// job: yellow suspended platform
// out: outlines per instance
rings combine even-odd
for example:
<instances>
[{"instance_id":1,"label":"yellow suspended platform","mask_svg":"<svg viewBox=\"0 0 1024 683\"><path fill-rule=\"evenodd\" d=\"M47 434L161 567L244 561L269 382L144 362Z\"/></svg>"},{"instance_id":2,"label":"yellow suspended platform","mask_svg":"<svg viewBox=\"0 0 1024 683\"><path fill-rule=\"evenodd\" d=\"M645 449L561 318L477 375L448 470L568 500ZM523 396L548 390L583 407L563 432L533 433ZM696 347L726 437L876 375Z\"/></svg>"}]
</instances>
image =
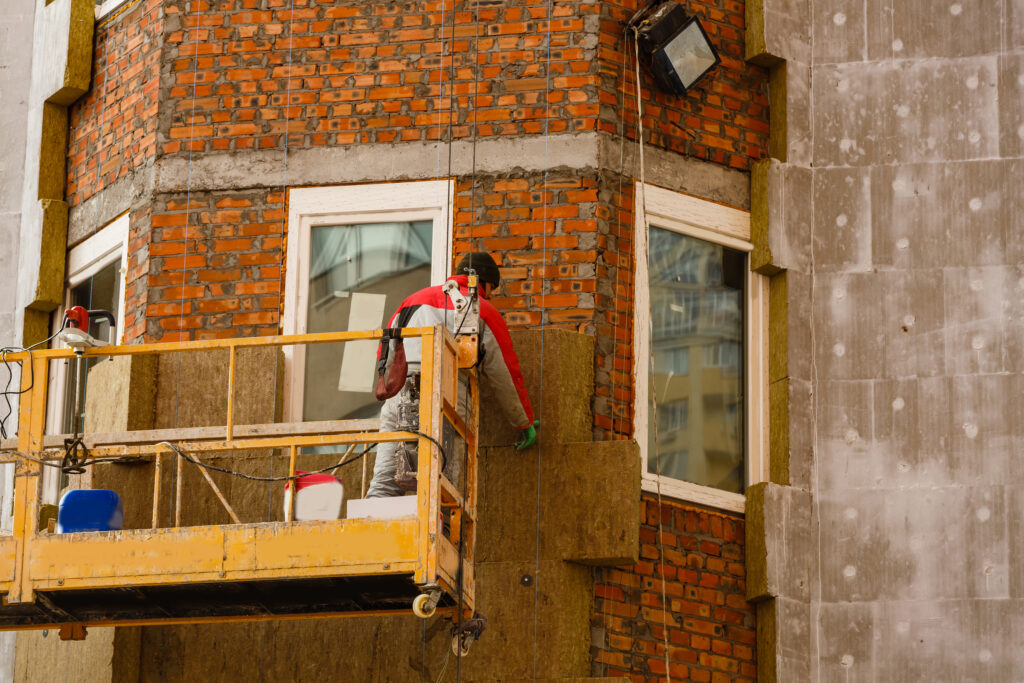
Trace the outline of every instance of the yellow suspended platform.
<instances>
[{"instance_id":1,"label":"yellow suspended platform","mask_svg":"<svg viewBox=\"0 0 1024 683\"><path fill-rule=\"evenodd\" d=\"M229 351L226 426L83 435L89 459L128 458L152 463L154 501L159 501L162 461L173 462L178 469L176 499L181 502L181 451L196 460L206 455L228 456L258 449L288 453L292 476L302 447L417 441L418 469L415 515L392 519L345 519L317 522L292 521L180 527L180 504L171 527L159 528L154 511L152 528L58 534L39 531L42 462L60 463L65 435L45 436L49 362L74 357L72 350L49 350L6 356L23 364L18 438L0 443L0 462L15 462L14 527L12 536L0 537L0 630L62 627L62 635L79 638L84 626L139 625L365 615L414 611L423 616L436 610L468 618L474 610L473 548L475 540L479 388L476 373L476 336L454 338L440 326L402 330L402 336L423 341L418 432L376 432L376 419L283 424L237 425L233 424L236 353L239 349L380 339L382 330L93 348L84 351L83 358L221 350ZM457 438L465 443L462 491L444 475L441 447ZM459 375L469 392L467 415L457 414ZM228 501L203 469L206 479L233 519L238 519Z\"/></svg>"}]
</instances>

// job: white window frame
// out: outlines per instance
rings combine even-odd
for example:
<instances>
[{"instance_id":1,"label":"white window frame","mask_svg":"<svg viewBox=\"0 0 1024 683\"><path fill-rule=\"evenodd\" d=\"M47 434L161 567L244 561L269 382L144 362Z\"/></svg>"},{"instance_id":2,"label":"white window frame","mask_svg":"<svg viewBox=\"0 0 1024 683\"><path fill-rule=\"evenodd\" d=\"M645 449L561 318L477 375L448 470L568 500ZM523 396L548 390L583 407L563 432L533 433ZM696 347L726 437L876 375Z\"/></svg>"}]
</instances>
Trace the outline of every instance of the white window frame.
<instances>
[{"instance_id":1,"label":"white window frame","mask_svg":"<svg viewBox=\"0 0 1024 683\"><path fill-rule=\"evenodd\" d=\"M105 17L122 5L126 4L130 0L104 0L101 4L97 6L94 12L94 16L97 21Z\"/></svg>"},{"instance_id":2,"label":"white window frame","mask_svg":"<svg viewBox=\"0 0 1024 683\"><path fill-rule=\"evenodd\" d=\"M123 344L125 331L124 318L127 282L128 242L130 214L126 212L68 251L66 258L66 272L64 296L64 306L55 311L53 317L54 332L62 322L65 309L70 305L70 291L113 262L120 258L120 295L115 315L114 338L116 345ZM48 391L48 404L46 424L46 432L50 434L61 433L64 419L64 393L68 377L68 364L59 361L50 375ZM43 492L44 500L55 501L58 492L59 478L54 468L44 468ZM56 348L65 348L64 344L55 339L52 345Z\"/></svg>"},{"instance_id":3,"label":"white window frame","mask_svg":"<svg viewBox=\"0 0 1024 683\"><path fill-rule=\"evenodd\" d=\"M748 212L640 182L635 184L636 248L634 340L634 436L640 447L643 491L655 493L659 491L659 476L647 471L648 450L648 395L650 364L649 351L651 330L648 253L650 225L750 253L753 248L750 238L750 216ZM768 278L748 270L746 306L746 464L747 485L766 480L768 460L767 365ZM660 479L660 495L716 508L737 512L745 511L745 495L696 484L662 475Z\"/></svg>"},{"instance_id":4,"label":"white window frame","mask_svg":"<svg viewBox=\"0 0 1024 683\"><path fill-rule=\"evenodd\" d=\"M454 197L454 182L450 179L438 180L301 188L291 188L288 192L288 222L285 284L281 327L283 334L307 334L309 259L301 257L309 253L312 228L319 226L367 223L429 220L433 221L432 244L431 285L441 284L450 272L450 260L447 256L452 234L452 208ZM301 421L305 374L295 370L304 366L305 346L284 346L285 364L285 385L289 391L285 406L285 421Z\"/></svg>"}]
</instances>

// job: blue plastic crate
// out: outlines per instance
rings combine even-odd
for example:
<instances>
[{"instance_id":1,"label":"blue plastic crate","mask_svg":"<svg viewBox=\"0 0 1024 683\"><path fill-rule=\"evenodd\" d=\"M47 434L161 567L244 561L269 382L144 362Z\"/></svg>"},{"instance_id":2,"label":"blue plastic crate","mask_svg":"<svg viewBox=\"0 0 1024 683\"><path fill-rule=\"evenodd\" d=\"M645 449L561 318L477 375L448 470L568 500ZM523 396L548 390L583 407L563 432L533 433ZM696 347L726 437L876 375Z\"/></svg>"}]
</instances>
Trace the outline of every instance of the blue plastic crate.
<instances>
[{"instance_id":1,"label":"blue plastic crate","mask_svg":"<svg viewBox=\"0 0 1024 683\"><path fill-rule=\"evenodd\" d=\"M67 533L87 531L101 531L120 530L123 526L123 508L121 500L116 492L102 489L81 489L66 492L59 503L56 533Z\"/></svg>"}]
</instances>

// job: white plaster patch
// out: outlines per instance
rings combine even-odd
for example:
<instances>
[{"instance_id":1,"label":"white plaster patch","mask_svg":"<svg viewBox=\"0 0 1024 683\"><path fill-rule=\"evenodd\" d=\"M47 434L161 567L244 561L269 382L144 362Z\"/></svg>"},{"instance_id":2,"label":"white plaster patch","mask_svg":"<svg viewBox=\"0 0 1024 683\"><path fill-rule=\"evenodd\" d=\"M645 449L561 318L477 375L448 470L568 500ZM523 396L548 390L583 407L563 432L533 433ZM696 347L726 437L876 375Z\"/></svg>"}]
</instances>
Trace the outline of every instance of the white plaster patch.
<instances>
[{"instance_id":1,"label":"white plaster patch","mask_svg":"<svg viewBox=\"0 0 1024 683\"><path fill-rule=\"evenodd\" d=\"M975 212L979 211L982 207L983 203L981 199L976 197L969 200L969 206L970 210Z\"/></svg>"},{"instance_id":2,"label":"white plaster patch","mask_svg":"<svg viewBox=\"0 0 1024 683\"><path fill-rule=\"evenodd\" d=\"M977 144L981 139L981 134L977 131L971 131L968 136L968 140L973 144Z\"/></svg>"},{"instance_id":3,"label":"white plaster patch","mask_svg":"<svg viewBox=\"0 0 1024 683\"><path fill-rule=\"evenodd\" d=\"M989 508L985 506L979 507L976 512L976 516L979 521L984 522L988 520L991 516L991 512Z\"/></svg>"},{"instance_id":4,"label":"white plaster patch","mask_svg":"<svg viewBox=\"0 0 1024 683\"><path fill-rule=\"evenodd\" d=\"M971 90L977 89L979 84L979 78L975 75L971 75L973 76L968 77L966 81L966 87Z\"/></svg>"},{"instance_id":5,"label":"white plaster patch","mask_svg":"<svg viewBox=\"0 0 1024 683\"><path fill-rule=\"evenodd\" d=\"M844 654L841 658L840 663L842 667L848 668L852 667L855 661L854 655L849 654Z\"/></svg>"},{"instance_id":6,"label":"white plaster patch","mask_svg":"<svg viewBox=\"0 0 1024 683\"><path fill-rule=\"evenodd\" d=\"M840 214L836 217L835 222L838 227L843 227L847 225L848 221L848 217L844 214Z\"/></svg>"},{"instance_id":7,"label":"white plaster patch","mask_svg":"<svg viewBox=\"0 0 1024 683\"><path fill-rule=\"evenodd\" d=\"M843 357L846 351L845 346L841 343L836 343L833 347L833 352L835 356L839 357Z\"/></svg>"},{"instance_id":8,"label":"white plaster patch","mask_svg":"<svg viewBox=\"0 0 1024 683\"><path fill-rule=\"evenodd\" d=\"M847 578L852 578L856 576L857 570L855 566L851 565L847 565L843 570L843 575Z\"/></svg>"},{"instance_id":9,"label":"white plaster patch","mask_svg":"<svg viewBox=\"0 0 1024 683\"><path fill-rule=\"evenodd\" d=\"M849 87L849 80L844 78L839 80L836 85L837 91L842 92L846 92Z\"/></svg>"},{"instance_id":10,"label":"white plaster patch","mask_svg":"<svg viewBox=\"0 0 1024 683\"><path fill-rule=\"evenodd\" d=\"M847 444L852 444L859 440L859 434L857 430L851 428L846 431L844 435L844 439Z\"/></svg>"},{"instance_id":11,"label":"white plaster patch","mask_svg":"<svg viewBox=\"0 0 1024 683\"><path fill-rule=\"evenodd\" d=\"M969 439L973 439L977 437L979 431L978 426L974 423L970 422L966 422L962 424L962 428L965 434Z\"/></svg>"},{"instance_id":12,"label":"white plaster patch","mask_svg":"<svg viewBox=\"0 0 1024 683\"><path fill-rule=\"evenodd\" d=\"M846 290L842 287L838 286L833 289L833 295L835 299L840 300L844 299L846 295Z\"/></svg>"},{"instance_id":13,"label":"white plaster patch","mask_svg":"<svg viewBox=\"0 0 1024 683\"><path fill-rule=\"evenodd\" d=\"M855 143L852 139L844 138L840 140L839 146L841 152L848 152L855 148Z\"/></svg>"},{"instance_id":14,"label":"white plaster patch","mask_svg":"<svg viewBox=\"0 0 1024 683\"><path fill-rule=\"evenodd\" d=\"M849 507L844 510L844 515L847 520L854 520L858 517L858 513L857 508Z\"/></svg>"},{"instance_id":15,"label":"white plaster patch","mask_svg":"<svg viewBox=\"0 0 1024 683\"><path fill-rule=\"evenodd\" d=\"M892 45L892 49L896 52L901 52L904 46L902 40L897 38L893 41Z\"/></svg>"},{"instance_id":16,"label":"white plaster patch","mask_svg":"<svg viewBox=\"0 0 1024 683\"><path fill-rule=\"evenodd\" d=\"M1017 81L1019 86L1024 87L1024 73L1023 73L1018 76Z\"/></svg>"},{"instance_id":17,"label":"white plaster patch","mask_svg":"<svg viewBox=\"0 0 1024 683\"><path fill-rule=\"evenodd\" d=\"M978 292L982 291L984 287L984 282L980 279L972 279L969 284L971 291Z\"/></svg>"},{"instance_id":18,"label":"white plaster patch","mask_svg":"<svg viewBox=\"0 0 1024 683\"><path fill-rule=\"evenodd\" d=\"M843 26L846 22L847 18L844 13L838 12L833 17L833 21L836 26Z\"/></svg>"},{"instance_id":19,"label":"white plaster patch","mask_svg":"<svg viewBox=\"0 0 1024 683\"><path fill-rule=\"evenodd\" d=\"M896 627L897 632L901 634L905 634L909 632L910 628L910 623L906 621L897 622Z\"/></svg>"},{"instance_id":20,"label":"white plaster patch","mask_svg":"<svg viewBox=\"0 0 1024 683\"><path fill-rule=\"evenodd\" d=\"M982 649L979 653L978 658L980 662L985 663L991 661L992 657L992 653L986 649Z\"/></svg>"},{"instance_id":21,"label":"white plaster patch","mask_svg":"<svg viewBox=\"0 0 1024 683\"><path fill-rule=\"evenodd\" d=\"M981 335L975 335L971 341L971 345L974 350L982 350L985 346L985 338Z\"/></svg>"},{"instance_id":22,"label":"white plaster patch","mask_svg":"<svg viewBox=\"0 0 1024 683\"><path fill-rule=\"evenodd\" d=\"M896 247L901 250L906 250L909 246L909 240L906 238L900 238L896 243Z\"/></svg>"},{"instance_id":23,"label":"white plaster patch","mask_svg":"<svg viewBox=\"0 0 1024 683\"><path fill-rule=\"evenodd\" d=\"M916 317L912 314L908 314L903 317L903 325L909 328L914 326L916 322Z\"/></svg>"},{"instance_id":24,"label":"white plaster patch","mask_svg":"<svg viewBox=\"0 0 1024 683\"><path fill-rule=\"evenodd\" d=\"M1020 125L1017 130L1018 137L1024 139L1024 124Z\"/></svg>"},{"instance_id":25,"label":"white plaster patch","mask_svg":"<svg viewBox=\"0 0 1024 683\"><path fill-rule=\"evenodd\" d=\"M963 9L961 3L953 3L949 9L950 14L954 16L958 16L962 13Z\"/></svg>"},{"instance_id":26,"label":"white plaster patch","mask_svg":"<svg viewBox=\"0 0 1024 683\"><path fill-rule=\"evenodd\" d=\"M901 461L897 466L898 472L903 473L909 472L911 468L909 464Z\"/></svg>"},{"instance_id":27,"label":"white plaster patch","mask_svg":"<svg viewBox=\"0 0 1024 683\"><path fill-rule=\"evenodd\" d=\"M892 189L897 193L901 194L908 189L907 184L903 179L898 178L892 182Z\"/></svg>"},{"instance_id":28,"label":"white plaster patch","mask_svg":"<svg viewBox=\"0 0 1024 683\"><path fill-rule=\"evenodd\" d=\"M906 105L899 105L896 110L897 116L901 118L906 118L910 113L910 107Z\"/></svg>"},{"instance_id":29,"label":"white plaster patch","mask_svg":"<svg viewBox=\"0 0 1024 683\"><path fill-rule=\"evenodd\" d=\"M892 407L894 411L899 411L905 408L905 400L901 397L896 397L892 402Z\"/></svg>"}]
</instances>

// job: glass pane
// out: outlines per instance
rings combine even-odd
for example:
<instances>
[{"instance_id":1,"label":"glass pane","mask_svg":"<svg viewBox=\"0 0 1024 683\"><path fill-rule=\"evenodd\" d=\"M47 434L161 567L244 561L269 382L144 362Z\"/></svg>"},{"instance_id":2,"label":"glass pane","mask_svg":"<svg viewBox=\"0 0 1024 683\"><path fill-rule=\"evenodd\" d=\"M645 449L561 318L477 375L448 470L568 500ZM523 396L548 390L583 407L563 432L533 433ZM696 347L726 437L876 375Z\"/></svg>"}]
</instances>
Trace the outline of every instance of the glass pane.
<instances>
[{"instance_id":1,"label":"glass pane","mask_svg":"<svg viewBox=\"0 0 1024 683\"><path fill-rule=\"evenodd\" d=\"M85 281L70 290L70 307L81 306L87 309L108 311L116 317L118 313L118 304L121 294L120 259L103 268ZM63 432L68 433L74 432L75 420L76 389L80 398L78 407L79 419L84 411L85 386L88 370L104 359L98 358L89 358L79 367L77 361L69 361L66 386L64 391ZM105 344L111 340L111 331L109 322L104 319L90 319L89 334Z\"/></svg>"},{"instance_id":2,"label":"glass pane","mask_svg":"<svg viewBox=\"0 0 1024 683\"><path fill-rule=\"evenodd\" d=\"M311 236L309 299L307 314L307 328L309 333L381 328L403 299L417 290L430 285L432 230L432 220L409 222L390 222L312 227ZM345 344L307 346L306 357L303 416L305 420L349 419L376 417L381 406L372 393L373 366L377 342L352 342ZM353 356L346 365L345 353Z\"/></svg>"},{"instance_id":3,"label":"glass pane","mask_svg":"<svg viewBox=\"0 0 1024 683\"><path fill-rule=\"evenodd\" d=\"M745 485L744 372L744 316L746 257L744 253L663 229L650 228L650 294L652 327L653 371L650 377L648 465L649 472L742 494Z\"/></svg>"},{"instance_id":4,"label":"glass pane","mask_svg":"<svg viewBox=\"0 0 1024 683\"><path fill-rule=\"evenodd\" d=\"M688 88L708 69L715 64L715 56L705 38L696 21L692 22L689 26L667 44L664 49L667 57L671 62L684 86Z\"/></svg>"}]
</instances>

